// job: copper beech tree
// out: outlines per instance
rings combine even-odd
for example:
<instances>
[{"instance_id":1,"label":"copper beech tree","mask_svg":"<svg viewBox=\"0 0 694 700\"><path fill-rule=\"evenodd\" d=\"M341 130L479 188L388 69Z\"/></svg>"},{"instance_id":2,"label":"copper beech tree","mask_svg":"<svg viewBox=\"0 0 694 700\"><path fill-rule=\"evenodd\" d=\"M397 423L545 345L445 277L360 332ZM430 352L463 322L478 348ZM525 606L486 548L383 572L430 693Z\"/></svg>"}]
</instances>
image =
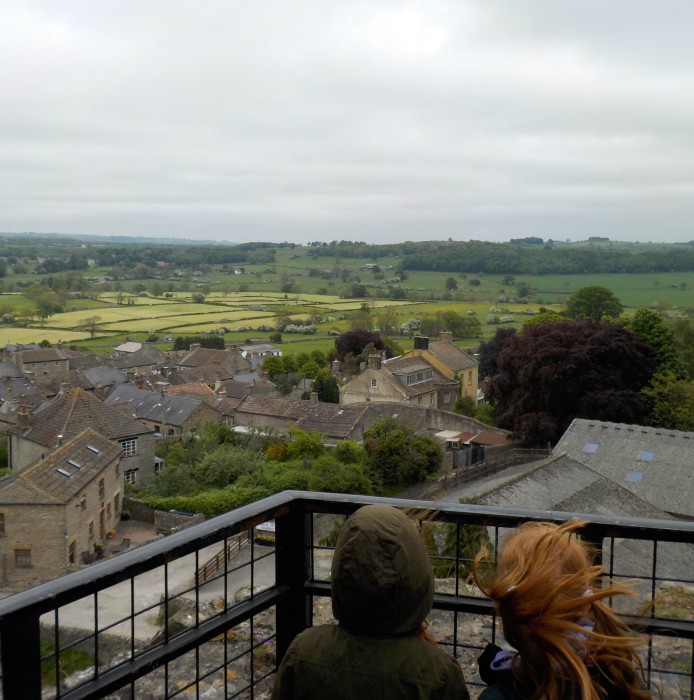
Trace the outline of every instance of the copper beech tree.
<instances>
[{"instance_id":1,"label":"copper beech tree","mask_svg":"<svg viewBox=\"0 0 694 700\"><path fill-rule=\"evenodd\" d=\"M583 319L527 325L520 333L507 339L497 357L497 374L492 378L488 395L495 407L494 416L497 425L510 430L528 446L543 446L556 442L575 417L638 424L643 418L647 409L640 391L651 380L656 366L651 348L632 332L611 323Z\"/></svg>"}]
</instances>

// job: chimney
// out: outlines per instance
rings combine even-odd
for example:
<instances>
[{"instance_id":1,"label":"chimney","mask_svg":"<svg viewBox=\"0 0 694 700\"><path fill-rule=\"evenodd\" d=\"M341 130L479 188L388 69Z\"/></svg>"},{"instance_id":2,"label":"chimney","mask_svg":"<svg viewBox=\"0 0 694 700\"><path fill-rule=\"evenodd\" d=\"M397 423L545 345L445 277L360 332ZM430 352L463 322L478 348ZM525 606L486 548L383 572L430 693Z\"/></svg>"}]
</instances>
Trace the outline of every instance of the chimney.
<instances>
[{"instance_id":1,"label":"chimney","mask_svg":"<svg viewBox=\"0 0 694 700\"><path fill-rule=\"evenodd\" d=\"M439 340L442 341L450 343L454 342L453 341L453 333L450 331L441 331L439 334Z\"/></svg>"},{"instance_id":2,"label":"chimney","mask_svg":"<svg viewBox=\"0 0 694 700\"><path fill-rule=\"evenodd\" d=\"M223 386L222 386L217 393L219 398L226 398L227 394L227 391L225 387Z\"/></svg>"},{"instance_id":3,"label":"chimney","mask_svg":"<svg viewBox=\"0 0 694 700\"><path fill-rule=\"evenodd\" d=\"M367 365L366 362L363 361L359 363L359 373L363 373L365 370Z\"/></svg>"},{"instance_id":4,"label":"chimney","mask_svg":"<svg viewBox=\"0 0 694 700\"><path fill-rule=\"evenodd\" d=\"M310 392L310 402L313 403L318 403L318 394L319 393L311 391L313 392Z\"/></svg>"},{"instance_id":5,"label":"chimney","mask_svg":"<svg viewBox=\"0 0 694 700\"><path fill-rule=\"evenodd\" d=\"M70 387L70 386L69 382L63 381L62 381L60 385L59 395L60 394L64 394L69 393Z\"/></svg>"},{"instance_id":6,"label":"chimney","mask_svg":"<svg viewBox=\"0 0 694 700\"><path fill-rule=\"evenodd\" d=\"M143 389L144 387L144 376L141 374L136 374L134 378L134 383L135 387L139 389Z\"/></svg>"},{"instance_id":7,"label":"chimney","mask_svg":"<svg viewBox=\"0 0 694 700\"><path fill-rule=\"evenodd\" d=\"M189 351L193 351L201 348L201 344L199 343L191 343L189 347Z\"/></svg>"},{"instance_id":8,"label":"chimney","mask_svg":"<svg viewBox=\"0 0 694 700\"><path fill-rule=\"evenodd\" d=\"M94 388L93 391L94 396L100 400L103 401L105 397L104 387L99 383L97 383Z\"/></svg>"},{"instance_id":9,"label":"chimney","mask_svg":"<svg viewBox=\"0 0 694 700\"><path fill-rule=\"evenodd\" d=\"M214 392L217 393L222 389L222 381L218 379L216 380L215 381Z\"/></svg>"},{"instance_id":10,"label":"chimney","mask_svg":"<svg viewBox=\"0 0 694 700\"><path fill-rule=\"evenodd\" d=\"M20 428L24 428L28 427L30 414L28 406L22 405L19 408L17 415L17 424Z\"/></svg>"},{"instance_id":11,"label":"chimney","mask_svg":"<svg viewBox=\"0 0 694 700\"><path fill-rule=\"evenodd\" d=\"M339 373L340 369L340 361L336 359L332 361L332 363L331 367L333 375L337 375Z\"/></svg>"},{"instance_id":12,"label":"chimney","mask_svg":"<svg viewBox=\"0 0 694 700\"><path fill-rule=\"evenodd\" d=\"M370 354L367 359L367 368L374 370L381 370L381 354Z\"/></svg>"},{"instance_id":13,"label":"chimney","mask_svg":"<svg viewBox=\"0 0 694 700\"><path fill-rule=\"evenodd\" d=\"M429 338L426 336L414 336L414 349L424 350L428 350Z\"/></svg>"}]
</instances>

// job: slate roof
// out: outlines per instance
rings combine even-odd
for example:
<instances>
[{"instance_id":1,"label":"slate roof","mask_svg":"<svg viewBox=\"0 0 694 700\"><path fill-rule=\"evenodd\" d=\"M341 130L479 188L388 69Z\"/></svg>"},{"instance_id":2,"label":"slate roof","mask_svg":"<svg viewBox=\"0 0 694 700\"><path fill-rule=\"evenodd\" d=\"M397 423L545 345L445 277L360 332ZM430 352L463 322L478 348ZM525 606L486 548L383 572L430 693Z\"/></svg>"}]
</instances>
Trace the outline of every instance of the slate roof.
<instances>
[{"instance_id":1,"label":"slate roof","mask_svg":"<svg viewBox=\"0 0 694 700\"><path fill-rule=\"evenodd\" d=\"M106 438L111 440L144 434L152 432L139 422L107 406L91 394L79 388L75 388L65 393L57 395L53 400L45 402L33 413L29 417L29 424L27 428L15 427L16 432L23 438L48 447L56 446L58 439L61 434L64 440L69 440L88 427L93 428Z\"/></svg>"},{"instance_id":2,"label":"slate roof","mask_svg":"<svg viewBox=\"0 0 694 700\"><path fill-rule=\"evenodd\" d=\"M19 367L12 361L4 361L0 363L0 378L11 378L22 377L23 374Z\"/></svg>"},{"instance_id":3,"label":"slate roof","mask_svg":"<svg viewBox=\"0 0 694 700\"><path fill-rule=\"evenodd\" d=\"M50 456L21 472L18 477L40 489L60 502L66 503L80 493L86 485L96 478L119 458L122 450L119 446L114 444L94 430L87 428L55 451Z\"/></svg>"},{"instance_id":4,"label":"slate roof","mask_svg":"<svg viewBox=\"0 0 694 700\"><path fill-rule=\"evenodd\" d=\"M161 422L174 426L181 427L184 423L201 404L201 400L178 396L170 396L162 393L138 389L129 384L122 384L112 389L104 401L106 405L125 410L135 418L148 420L154 422Z\"/></svg>"},{"instance_id":5,"label":"slate roof","mask_svg":"<svg viewBox=\"0 0 694 700\"><path fill-rule=\"evenodd\" d=\"M127 378L113 366L105 365L94 366L83 369L81 372L94 387L98 385L105 387L125 382Z\"/></svg>"},{"instance_id":6,"label":"slate roof","mask_svg":"<svg viewBox=\"0 0 694 700\"><path fill-rule=\"evenodd\" d=\"M530 508L547 512L548 516L553 512L607 516L619 516L673 521L671 516L577 460L565 454L559 454L529 466L524 472L481 496L479 502L484 505L520 508ZM653 566L653 547L648 541L614 539L614 552L610 551L612 543L608 537L603 544L603 561L614 567L614 572L631 579L644 576L648 586ZM685 579L689 577L687 570L694 555L694 545L660 542L657 551L658 576L664 579Z\"/></svg>"},{"instance_id":7,"label":"slate roof","mask_svg":"<svg viewBox=\"0 0 694 700\"><path fill-rule=\"evenodd\" d=\"M225 380L231 378L233 373L229 368L219 365L210 365L202 367L197 367L170 372L166 376L167 381L172 385L186 384L192 382L210 384L215 384L216 381Z\"/></svg>"},{"instance_id":8,"label":"slate roof","mask_svg":"<svg viewBox=\"0 0 694 700\"><path fill-rule=\"evenodd\" d=\"M428 349L430 353L453 371L459 371L476 367L479 363L470 355L450 342L437 340L429 342Z\"/></svg>"},{"instance_id":9,"label":"slate roof","mask_svg":"<svg viewBox=\"0 0 694 700\"><path fill-rule=\"evenodd\" d=\"M418 356L411 356L396 359L381 366L381 374L390 374L397 383L398 386L406 396L411 397L427 393L437 390L442 385L447 385L458 384L457 379L455 382L441 374L436 368ZM397 375L409 373L432 369L432 378L427 380L408 385Z\"/></svg>"},{"instance_id":10,"label":"slate roof","mask_svg":"<svg viewBox=\"0 0 694 700\"><path fill-rule=\"evenodd\" d=\"M34 383L24 377L3 377L0 381L0 400L2 402L14 399L18 399L25 396L35 396L40 394Z\"/></svg>"},{"instance_id":11,"label":"slate roof","mask_svg":"<svg viewBox=\"0 0 694 700\"><path fill-rule=\"evenodd\" d=\"M67 360L67 356L63 350L58 348L45 348L37 350L22 350L18 353L23 364L41 362L62 361Z\"/></svg>"},{"instance_id":12,"label":"slate roof","mask_svg":"<svg viewBox=\"0 0 694 700\"><path fill-rule=\"evenodd\" d=\"M51 397L56 395L64 389L65 384L69 388L81 388L87 390L93 389L92 383L82 374L75 370L68 370L70 371L46 375L36 375L34 380L37 390L46 397Z\"/></svg>"},{"instance_id":13,"label":"slate roof","mask_svg":"<svg viewBox=\"0 0 694 700\"><path fill-rule=\"evenodd\" d=\"M555 455L565 453L646 501L659 510L690 518L694 516L694 432L685 432L634 425L620 424L582 419L575 419L552 451Z\"/></svg>"},{"instance_id":14,"label":"slate roof","mask_svg":"<svg viewBox=\"0 0 694 700\"><path fill-rule=\"evenodd\" d=\"M213 393L212 395L202 395L201 397L204 403L211 407L223 416L233 416L237 407L240 403L242 399L217 395Z\"/></svg>"},{"instance_id":15,"label":"slate roof","mask_svg":"<svg viewBox=\"0 0 694 700\"><path fill-rule=\"evenodd\" d=\"M229 359L229 351L217 349L200 347L189 351L185 356L178 360L177 364L181 367L188 367L192 368L210 365L220 365Z\"/></svg>"}]
</instances>

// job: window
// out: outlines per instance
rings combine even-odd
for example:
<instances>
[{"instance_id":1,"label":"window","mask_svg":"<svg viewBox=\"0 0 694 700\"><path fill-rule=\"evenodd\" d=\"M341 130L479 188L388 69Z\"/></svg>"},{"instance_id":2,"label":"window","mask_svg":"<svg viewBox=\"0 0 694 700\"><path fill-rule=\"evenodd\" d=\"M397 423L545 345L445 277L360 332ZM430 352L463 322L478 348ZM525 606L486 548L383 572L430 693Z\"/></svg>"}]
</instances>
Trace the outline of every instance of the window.
<instances>
[{"instance_id":1,"label":"window","mask_svg":"<svg viewBox=\"0 0 694 700\"><path fill-rule=\"evenodd\" d=\"M68 563L72 565L76 563L76 541L73 540L69 545L68 554Z\"/></svg>"},{"instance_id":2,"label":"window","mask_svg":"<svg viewBox=\"0 0 694 700\"><path fill-rule=\"evenodd\" d=\"M470 385L472 384L472 380L473 374L471 370L468 374L468 385Z\"/></svg>"},{"instance_id":3,"label":"window","mask_svg":"<svg viewBox=\"0 0 694 700\"><path fill-rule=\"evenodd\" d=\"M138 469L130 469L125 471L124 476L125 482L131 485L135 484L137 481L137 475Z\"/></svg>"},{"instance_id":4,"label":"window","mask_svg":"<svg viewBox=\"0 0 694 700\"><path fill-rule=\"evenodd\" d=\"M99 480L98 488L99 500L103 502L105 495L105 483L103 478Z\"/></svg>"},{"instance_id":5,"label":"window","mask_svg":"<svg viewBox=\"0 0 694 700\"><path fill-rule=\"evenodd\" d=\"M106 506L106 514L107 518L111 518L111 504L109 501Z\"/></svg>"},{"instance_id":6,"label":"window","mask_svg":"<svg viewBox=\"0 0 694 700\"><path fill-rule=\"evenodd\" d=\"M645 451L645 450L640 452L639 461L649 462L653 461L654 457L654 452L652 451Z\"/></svg>"},{"instance_id":7,"label":"window","mask_svg":"<svg viewBox=\"0 0 694 700\"><path fill-rule=\"evenodd\" d=\"M373 378L370 383L371 388L377 388L377 379Z\"/></svg>"},{"instance_id":8,"label":"window","mask_svg":"<svg viewBox=\"0 0 694 700\"><path fill-rule=\"evenodd\" d=\"M443 402L446 404L450 403L450 391L445 391L443 394Z\"/></svg>"},{"instance_id":9,"label":"window","mask_svg":"<svg viewBox=\"0 0 694 700\"><path fill-rule=\"evenodd\" d=\"M644 475L644 471L633 470L628 473L627 477L627 481L634 483L640 483Z\"/></svg>"},{"instance_id":10,"label":"window","mask_svg":"<svg viewBox=\"0 0 694 700\"><path fill-rule=\"evenodd\" d=\"M114 511L117 516L120 509L120 495L118 492L116 495L115 493L113 504L114 502Z\"/></svg>"},{"instance_id":11,"label":"window","mask_svg":"<svg viewBox=\"0 0 694 700\"><path fill-rule=\"evenodd\" d=\"M430 405L433 405L434 403L434 394L430 394Z\"/></svg>"},{"instance_id":12,"label":"window","mask_svg":"<svg viewBox=\"0 0 694 700\"><path fill-rule=\"evenodd\" d=\"M126 457L132 456L137 454L137 439L135 438L130 439L120 440L119 443Z\"/></svg>"},{"instance_id":13,"label":"window","mask_svg":"<svg viewBox=\"0 0 694 700\"><path fill-rule=\"evenodd\" d=\"M15 560L15 565L19 567L29 567L32 565L31 560L31 549L25 548L19 548L14 550Z\"/></svg>"},{"instance_id":14,"label":"window","mask_svg":"<svg viewBox=\"0 0 694 700\"><path fill-rule=\"evenodd\" d=\"M0 537L5 536L6 532L5 531L5 515L4 513L0 513Z\"/></svg>"},{"instance_id":15,"label":"window","mask_svg":"<svg viewBox=\"0 0 694 700\"><path fill-rule=\"evenodd\" d=\"M93 538L94 536L94 521L90 521L88 525L88 534L89 538Z\"/></svg>"},{"instance_id":16,"label":"window","mask_svg":"<svg viewBox=\"0 0 694 700\"><path fill-rule=\"evenodd\" d=\"M80 510L85 511L87 506L87 502L86 495L82 495L80 499Z\"/></svg>"},{"instance_id":17,"label":"window","mask_svg":"<svg viewBox=\"0 0 694 700\"><path fill-rule=\"evenodd\" d=\"M417 403L421 405L422 401L422 397L420 395L417 399Z\"/></svg>"},{"instance_id":18,"label":"window","mask_svg":"<svg viewBox=\"0 0 694 700\"><path fill-rule=\"evenodd\" d=\"M584 445L583 452L589 454L595 454L600 446L596 443L591 443L589 442Z\"/></svg>"}]
</instances>

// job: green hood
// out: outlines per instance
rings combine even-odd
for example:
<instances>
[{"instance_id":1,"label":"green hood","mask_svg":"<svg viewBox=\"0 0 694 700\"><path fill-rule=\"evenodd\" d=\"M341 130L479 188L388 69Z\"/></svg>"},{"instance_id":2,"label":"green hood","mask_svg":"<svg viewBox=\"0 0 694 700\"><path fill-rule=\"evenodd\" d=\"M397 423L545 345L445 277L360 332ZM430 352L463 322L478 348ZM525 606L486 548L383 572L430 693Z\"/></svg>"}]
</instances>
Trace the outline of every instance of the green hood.
<instances>
[{"instance_id":1,"label":"green hood","mask_svg":"<svg viewBox=\"0 0 694 700\"><path fill-rule=\"evenodd\" d=\"M400 511L390 506L370 505L359 509L345 523L338 539L332 565L332 596L333 614L342 627L351 632L372 636L397 635L414 631L420 626L432 608L434 584L432 569L418 531L411 521Z\"/></svg>"}]
</instances>

